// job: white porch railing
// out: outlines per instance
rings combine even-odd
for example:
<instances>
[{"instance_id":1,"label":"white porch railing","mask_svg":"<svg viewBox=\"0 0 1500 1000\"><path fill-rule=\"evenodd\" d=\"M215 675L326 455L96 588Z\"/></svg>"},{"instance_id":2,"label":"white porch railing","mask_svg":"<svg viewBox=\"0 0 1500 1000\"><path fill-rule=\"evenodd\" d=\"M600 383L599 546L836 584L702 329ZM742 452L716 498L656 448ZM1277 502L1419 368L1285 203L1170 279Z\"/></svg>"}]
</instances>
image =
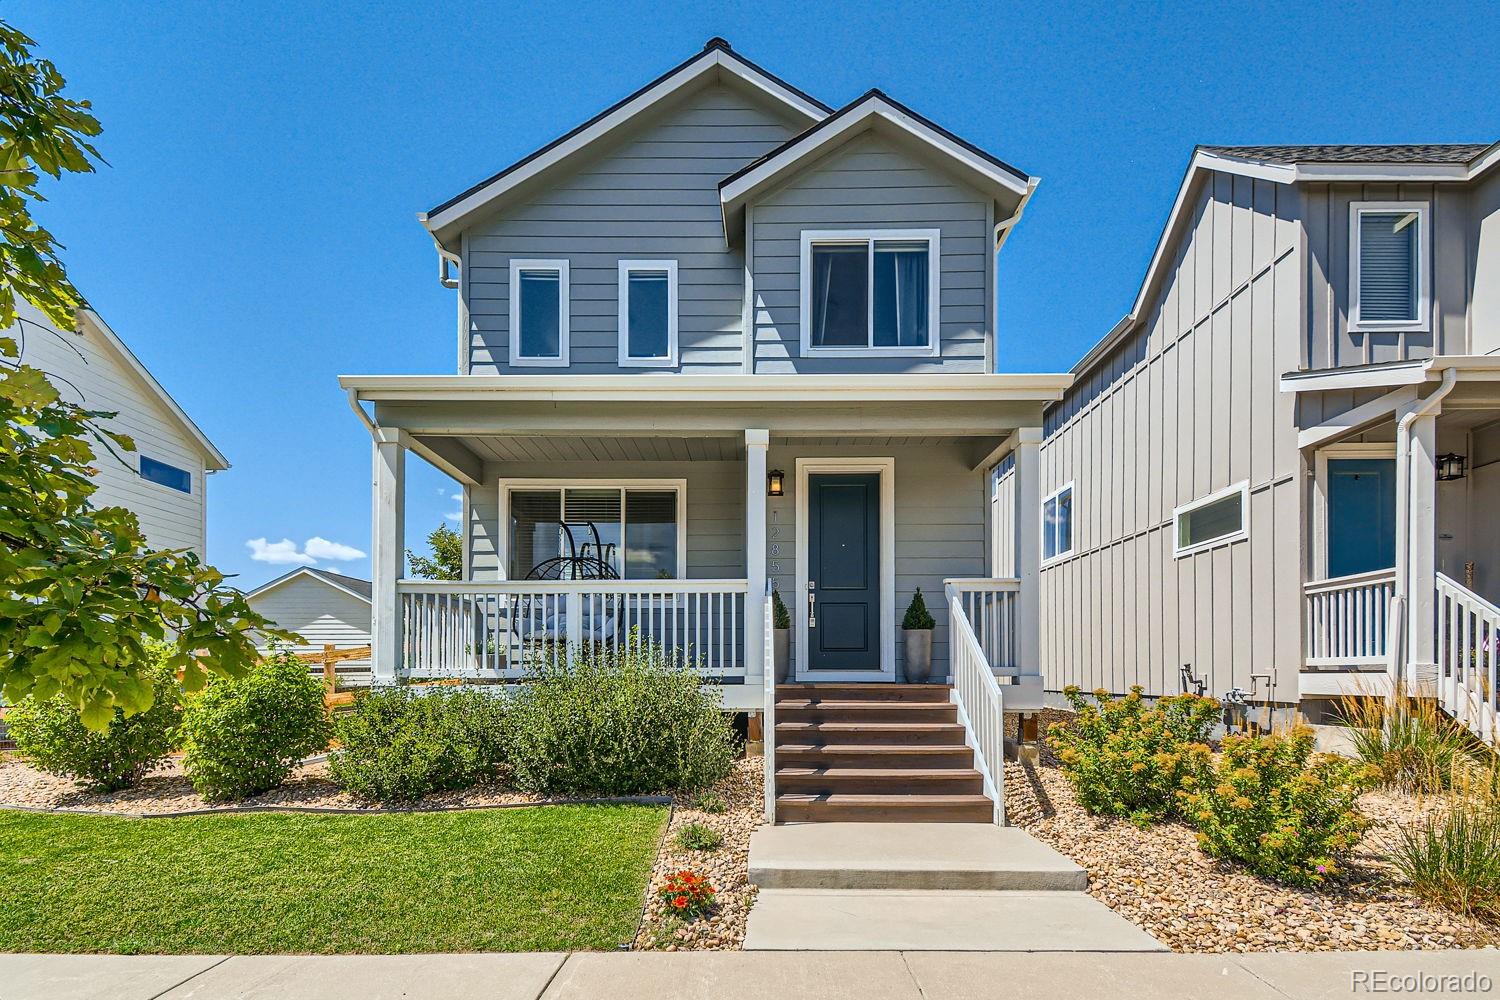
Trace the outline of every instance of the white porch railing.
<instances>
[{"instance_id":1,"label":"white porch railing","mask_svg":"<svg viewBox=\"0 0 1500 1000\"><path fill-rule=\"evenodd\" d=\"M953 697L958 709L959 718L975 751L976 763L983 777L985 791L995 804L994 821L1002 826L1005 822L1004 780L1004 697L985 650L971 622L964 603L966 596L977 594L999 594L1007 591L972 588L961 589L962 584L979 585L1015 581L951 581L944 585L949 606L950 632L950 667L953 679Z\"/></svg>"},{"instance_id":2,"label":"white porch railing","mask_svg":"<svg viewBox=\"0 0 1500 1000\"><path fill-rule=\"evenodd\" d=\"M1308 667L1353 666L1387 666L1390 631L1389 611L1395 584L1395 570L1381 570L1309 583L1304 587L1306 614L1306 645L1304 663Z\"/></svg>"},{"instance_id":3,"label":"white porch railing","mask_svg":"<svg viewBox=\"0 0 1500 1000\"><path fill-rule=\"evenodd\" d=\"M588 641L616 649L635 631L714 678L731 679L744 677L744 628L754 626L744 621L747 580L586 581L502 581L498 582L402 580L397 583L402 674L411 677L520 678L533 663L555 663Z\"/></svg>"},{"instance_id":4,"label":"white porch railing","mask_svg":"<svg viewBox=\"0 0 1500 1000\"><path fill-rule=\"evenodd\" d=\"M1020 670L1017 642L1019 632L1018 605L1021 583L1018 579L945 579L945 589L950 597L956 596L966 619L990 667L1002 674L1014 674Z\"/></svg>"},{"instance_id":5,"label":"white porch railing","mask_svg":"<svg viewBox=\"0 0 1500 1000\"><path fill-rule=\"evenodd\" d=\"M1497 714L1500 710L1500 689L1497 685L1497 661L1500 657L1500 608L1440 573L1436 577L1437 651L1437 693L1439 704L1452 716L1485 741L1493 743L1497 741Z\"/></svg>"},{"instance_id":6,"label":"white porch railing","mask_svg":"<svg viewBox=\"0 0 1500 1000\"><path fill-rule=\"evenodd\" d=\"M767 822L774 824L776 820L775 744L776 740L775 705L777 697L774 658L774 603L772 599L772 585L767 582L763 626L763 660L764 702L762 720L765 814Z\"/></svg>"}]
</instances>

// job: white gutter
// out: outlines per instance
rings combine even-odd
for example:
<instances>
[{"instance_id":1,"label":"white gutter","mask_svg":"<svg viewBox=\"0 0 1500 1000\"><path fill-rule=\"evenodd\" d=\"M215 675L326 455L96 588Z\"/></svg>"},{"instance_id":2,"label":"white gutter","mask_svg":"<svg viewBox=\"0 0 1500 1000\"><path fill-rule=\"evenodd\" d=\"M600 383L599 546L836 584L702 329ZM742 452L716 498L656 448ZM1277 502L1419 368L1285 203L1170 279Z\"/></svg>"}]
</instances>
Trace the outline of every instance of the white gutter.
<instances>
[{"instance_id":1,"label":"white gutter","mask_svg":"<svg viewBox=\"0 0 1500 1000\"><path fill-rule=\"evenodd\" d=\"M1396 560L1393 605L1391 620L1402 640L1391 644L1391 673L1393 681L1399 681L1406 661L1406 640L1410 634L1410 626L1406 619L1410 590L1410 561L1408 548L1411 531L1410 463L1411 427L1415 420L1436 410L1457 384L1457 368L1449 367L1444 370L1438 389L1420 401L1418 406L1402 417L1397 427L1397 471L1401 478L1398 488L1398 509L1400 513L1396 525Z\"/></svg>"},{"instance_id":2,"label":"white gutter","mask_svg":"<svg viewBox=\"0 0 1500 1000\"><path fill-rule=\"evenodd\" d=\"M367 429L373 440L378 440L379 429L377 425L360 404L358 390L352 388L345 391L350 406L358 416Z\"/></svg>"}]
</instances>

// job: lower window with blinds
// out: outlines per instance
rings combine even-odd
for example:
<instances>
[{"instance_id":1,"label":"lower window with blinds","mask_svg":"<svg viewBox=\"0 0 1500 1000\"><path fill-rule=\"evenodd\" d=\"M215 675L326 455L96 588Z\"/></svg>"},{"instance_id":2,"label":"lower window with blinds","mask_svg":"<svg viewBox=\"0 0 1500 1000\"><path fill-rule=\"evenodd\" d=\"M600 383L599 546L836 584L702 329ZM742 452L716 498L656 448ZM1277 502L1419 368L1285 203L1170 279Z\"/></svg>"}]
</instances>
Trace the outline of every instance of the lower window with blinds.
<instances>
[{"instance_id":1,"label":"lower window with blinds","mask_svg":"<svg viewBox=\"0 0 1500 1000\"><path fill-rule=\"evenodd\" d=\"M502 486L508 518L508 579L593 579L678 580L685 564L685 485L676 481L667 482L620 485L592 483Z\"/></svg>"}]
</instances>

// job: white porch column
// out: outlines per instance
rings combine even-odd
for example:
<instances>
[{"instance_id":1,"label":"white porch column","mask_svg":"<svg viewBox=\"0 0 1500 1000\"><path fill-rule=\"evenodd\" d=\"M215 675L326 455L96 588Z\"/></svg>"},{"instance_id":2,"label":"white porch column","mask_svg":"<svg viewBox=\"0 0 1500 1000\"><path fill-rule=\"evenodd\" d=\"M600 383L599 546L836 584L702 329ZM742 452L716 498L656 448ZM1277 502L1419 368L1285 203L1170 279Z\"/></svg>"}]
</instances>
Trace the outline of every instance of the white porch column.
<instances>
[{"instance_id":1,"label":"white porch column","mask_svg":"<svg viewBox=\"0 0 1500 1000\"><path fill-rule=\"evenodd\" d=\"M1412 688L1431 682L1436 678L1435 624L1436 620L1436 573L1435 554L1436 532L1436 411L1415 417L1410 427L1410 447L1406 472L1409 525L1407 537L1407 606L1408 610L1406 682Z\"/></svg>"},{"instance_id":2,"label":"white porch column","mask_svg":"<svg viewBox=\"0 0 1500 1000\"><path fill-rule=\"evenodd\" d=\"M765 429L746 429L745 434L746 454L745 513L746 574L748 581L744 627L747 686L772 682L764 676L764 639L763 620L765 611L767 575L767 549L766 532L767 510L767 458L770 433Z\"/></svg>"},{"instance_id":3,"label":"white porch column","mask_svg":"<svg viewBox=\"0 0 1500 1000\"><path fill-rule=\"evenodd\" d=\"M1041 507L1040 446L1043 436L1041 427L1024 427L1016 430L1013 513L1015 575L1021 583L1017 601L1017 625L1016 646L1017 662L1022 675L1039 676L1041 671L1040 654L1040 613Z\"/></svg>"},{"instance_id":4,"label":"white porch column","mask_svg":"<svg viewBox=\"0 0 1500 1000\"><path fill-rule=\"evenodd\" d=\"M372 510L372 614L371 645L372 683L376 686L395 684L401 666L400 612L396 583L403 574L405 556L404 533L404 506L405 432L376 428L373 447Z\"/></svg>"}]
</instances>

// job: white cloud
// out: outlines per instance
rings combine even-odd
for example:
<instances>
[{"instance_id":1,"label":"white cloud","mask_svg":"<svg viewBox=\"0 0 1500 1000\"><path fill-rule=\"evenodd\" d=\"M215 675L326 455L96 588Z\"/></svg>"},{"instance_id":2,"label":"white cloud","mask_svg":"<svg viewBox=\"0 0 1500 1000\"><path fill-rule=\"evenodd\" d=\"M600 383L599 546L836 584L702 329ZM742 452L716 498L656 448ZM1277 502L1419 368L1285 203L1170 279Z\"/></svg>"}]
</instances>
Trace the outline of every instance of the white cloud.
<instances>
[{"instance_id":1,"label":"white cloud","mask_svg":"<svg viewBox=\"0 0 1500 1000\"><path fill-rule=\"evenodd\" d=\"M314 536L301 547L287 537L275 542L270 542L264 537L247 540L245 544L250 549L252 560L278 565L317 565L319 560L341 562L364 558L364 552L351 546Z\"/></svg>"},{"instance_id":2,"label":"white cloud","mask_svg":"<svg viewBox=\"0 0 1500 1000\"><path fill-rule=\"evenodd\" d=\"M246 540L245 544L251 551L251 560L280 565L312 565L316 563L316 559L299 550L295 542L285 538L277 542L269 542L265 537Z\"/></svg>"},{"instance_id":3,"label":"white cloud","mask_svg":"<svg viewBox=\"0 0 1500 1000\"><path fill-rule=\"evenodd\" d=\"M348 561L365 558L366 553L354 547L341 543L328 540L317 536L308 539L304 547L305 555L311 559L321 559L338 562Z\"/></svg>"},{"instance_id":4,"label":"white cloud","mask_svg":"<svg viewBox=\"0 0 1500 1000\"><path fill-rule=\"evenodd\" d=\"M462 520L462 493L453 493L450 498L453 502L459 505L458 509L447 514L446 519L458 522Z\"/></svg>"}]
</instances>

